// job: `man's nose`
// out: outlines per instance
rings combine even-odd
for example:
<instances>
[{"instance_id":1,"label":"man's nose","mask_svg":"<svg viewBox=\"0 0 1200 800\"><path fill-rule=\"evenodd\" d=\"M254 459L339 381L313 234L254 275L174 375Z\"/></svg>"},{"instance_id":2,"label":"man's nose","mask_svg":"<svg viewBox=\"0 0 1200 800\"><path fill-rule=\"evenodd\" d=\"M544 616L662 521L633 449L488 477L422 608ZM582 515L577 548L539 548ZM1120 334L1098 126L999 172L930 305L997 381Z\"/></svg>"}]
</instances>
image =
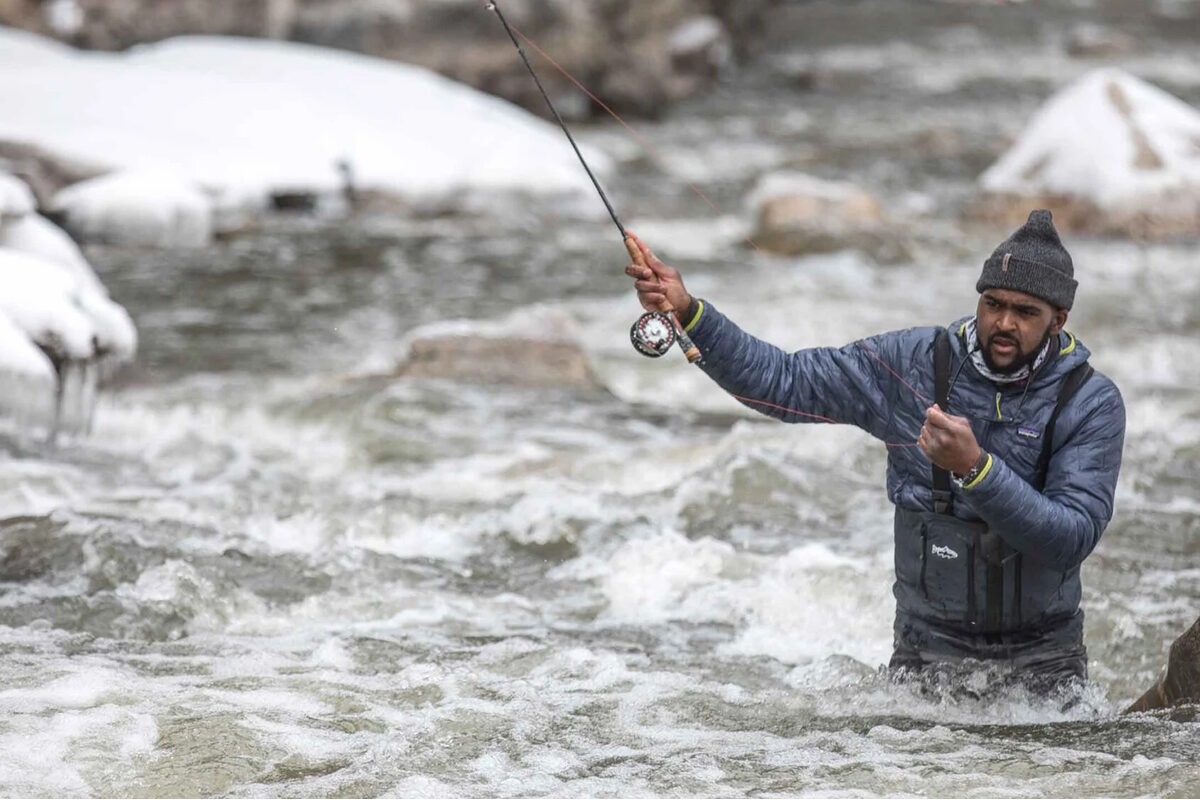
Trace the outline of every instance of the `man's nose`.
<instances>
[{"instance_id":1,"label":"man's nose","mask_svg":"<svg viewBox=\"0 0 1200 800\"><path fill-rule=\"evenodd\" d=\"M1017 331L1017 322L1015 313L1011 311L1004 311L999 316L996 322L996 326L998 330L1006 332Z\"/></svg>"}]
</instances>

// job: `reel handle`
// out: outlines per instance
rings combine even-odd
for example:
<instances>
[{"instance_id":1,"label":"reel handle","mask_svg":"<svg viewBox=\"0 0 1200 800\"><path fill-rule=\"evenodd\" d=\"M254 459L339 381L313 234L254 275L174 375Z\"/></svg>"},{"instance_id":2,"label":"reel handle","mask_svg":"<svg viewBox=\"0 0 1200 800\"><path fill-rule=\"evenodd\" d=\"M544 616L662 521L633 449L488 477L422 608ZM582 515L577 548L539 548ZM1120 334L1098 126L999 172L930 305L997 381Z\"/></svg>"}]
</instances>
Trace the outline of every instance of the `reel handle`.
<instances>
[{"instance_id":1,"label":"reel handle","mask_svg":"<svg viewBox=\"0 0 1200 800\"><path fill-rule=\"evenodd\" d=\"M666 309L660 309L670 320L676 334L675 338L689 363L697 363L701 358L701 353L698 347L692 342L683 329L674 310L669 301L665 301ZM648 268L644 255L633 238L627 235L623 240L629 255L635 265L641 267Z\"/></svg>"}]
</instances>

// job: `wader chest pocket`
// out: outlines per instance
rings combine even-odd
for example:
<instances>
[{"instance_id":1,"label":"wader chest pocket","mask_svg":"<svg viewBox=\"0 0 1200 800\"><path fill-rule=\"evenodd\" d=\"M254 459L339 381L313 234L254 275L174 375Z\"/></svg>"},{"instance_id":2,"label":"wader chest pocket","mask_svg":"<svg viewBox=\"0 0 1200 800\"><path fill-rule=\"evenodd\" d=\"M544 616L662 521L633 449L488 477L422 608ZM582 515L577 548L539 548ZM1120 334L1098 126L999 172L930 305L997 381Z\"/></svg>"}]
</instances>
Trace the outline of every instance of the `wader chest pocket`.
<instances>
[{"instance_id":1,"label":"wader chest pocket","mask_svg":"<svg viewBox=\"0 0 1200 800\"><path fill-rule=\"evenodd\" d=\"M976 574L975 565L980 539L987 530L987 524L963 521L947 515L924 514L921 523L920 545L921 549L919 588L931 609L957 621L970 620L976 618Z\"/></svg>"}]
</instances>

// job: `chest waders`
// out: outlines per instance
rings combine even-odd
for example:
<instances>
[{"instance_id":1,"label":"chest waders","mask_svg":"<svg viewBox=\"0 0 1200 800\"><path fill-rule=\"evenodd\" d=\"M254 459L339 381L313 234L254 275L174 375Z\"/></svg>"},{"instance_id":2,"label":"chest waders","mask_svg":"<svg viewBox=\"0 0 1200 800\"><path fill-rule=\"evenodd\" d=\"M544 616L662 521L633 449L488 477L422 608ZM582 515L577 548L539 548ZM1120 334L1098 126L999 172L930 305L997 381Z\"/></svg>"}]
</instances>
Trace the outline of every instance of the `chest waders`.
<instances>
[{"instance_id":1,"label":"chest waders","mask_svg":"<svg viewBox=\"0 0 1200 800\"><path fill-rule=\"evenodd\" d=\"M1042 621L1050 614L1061 610L1073 614L1076 609L1056 609L1055 598L1068 576L1064 573L1053 573L1040 566L1030 570L1021 554L1010 547L986 523L966 521L954 516L954 499L949 471L933 465L932 476L934 512L920 512L919 529L921 533L920 590L936 620L970 634L983 634L987 639L1004 640L1004 635ZM1042 448L1030 483L1040 492L1044 490L1051 456L1055 425L1060 412L1094 371L1087 362L1073 369L1063 381L1054 409L1044 429ZM944 328L938 332L934 345L935 397L937 404L949 414L950 335Z\"/></svg>"}]
</instances>

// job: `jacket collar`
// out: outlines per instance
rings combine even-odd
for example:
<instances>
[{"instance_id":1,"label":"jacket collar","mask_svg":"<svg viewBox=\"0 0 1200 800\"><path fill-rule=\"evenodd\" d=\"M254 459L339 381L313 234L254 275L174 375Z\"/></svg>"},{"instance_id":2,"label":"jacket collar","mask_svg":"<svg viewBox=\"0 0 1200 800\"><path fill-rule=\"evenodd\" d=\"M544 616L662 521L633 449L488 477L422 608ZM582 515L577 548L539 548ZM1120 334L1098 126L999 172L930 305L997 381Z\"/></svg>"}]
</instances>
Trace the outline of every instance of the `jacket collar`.
<instances>
[{"instance_id":1,"label":"jacket collar","mask_svg":"<svg viewBox=\"0 0 1200 800\"><path fill-rule=\"evenodd\" d=\"M1058 348L1052 346L1048 359L1039 371L1033 375L1031 389L1059 380L1071 370L1088 359L1091 352L1069 332L1065 330L1058 335ZM977 371L968 355L968 346L975 346L965 341L964 336L968 321L973 317L967 316L956 321L950 326L952 347L955 359L965 359L967 363L963 369L963 373L969 373L972 381L983 382L993 386L998 386ZM1025 382L1018 382L1006 386L1025 388Z\"/></svg>"}]
</instances>

